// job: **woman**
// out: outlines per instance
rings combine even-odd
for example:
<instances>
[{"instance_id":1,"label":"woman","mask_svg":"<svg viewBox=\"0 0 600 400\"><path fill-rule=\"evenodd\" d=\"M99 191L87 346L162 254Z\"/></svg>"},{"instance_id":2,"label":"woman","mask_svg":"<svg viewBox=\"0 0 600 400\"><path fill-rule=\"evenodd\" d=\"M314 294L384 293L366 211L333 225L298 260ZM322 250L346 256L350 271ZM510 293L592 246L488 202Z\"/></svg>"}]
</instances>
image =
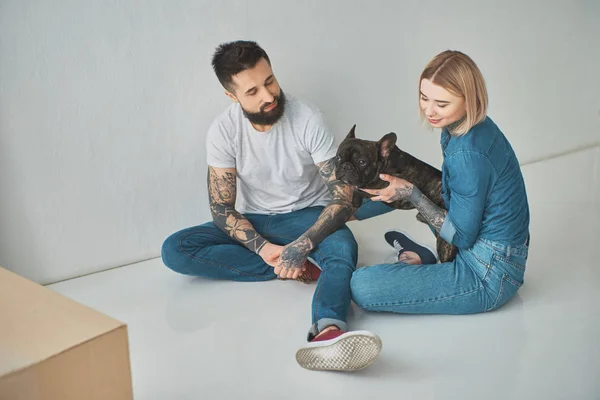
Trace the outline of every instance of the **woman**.
<instances>
[{"instance_id":1,"label":"woman","mask_svg":"<svg viewBox=\"0 0 600 400\"><path fill-rule=\"evenodd\" d=\"M353 300L365 310L404 313L426 313L465 314L489 311L498 308L513 297L523 282L529 243L529 211L525 186L518 161L507 139L487 114L487 92L483 76L474 62L466 55L457 51L445 51L434 58L425 68L419 81L420 114L432 127L441 129L441 146L444 159L442 167L442 194L447 211L437 206L410 182L390 176L382 177L391 183L386 189L365 191L376 196L370 200L388 202L408 198L436 232L459 249L454 262L437 264L435 255L424 246L414 242L402 232L388 232L385 239L398 250L399 263L383 264L359 269L354 273L351 283Z\"/></svg>"}]
</instances>

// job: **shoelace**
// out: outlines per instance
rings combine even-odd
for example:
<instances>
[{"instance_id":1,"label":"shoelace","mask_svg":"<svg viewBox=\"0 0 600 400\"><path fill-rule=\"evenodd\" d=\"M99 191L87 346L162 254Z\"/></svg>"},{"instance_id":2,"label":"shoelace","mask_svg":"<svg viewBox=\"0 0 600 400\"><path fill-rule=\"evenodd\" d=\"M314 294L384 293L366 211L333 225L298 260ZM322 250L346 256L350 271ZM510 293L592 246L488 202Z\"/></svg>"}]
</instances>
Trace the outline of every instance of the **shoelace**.
<instances>
[{"instance_id":1,"label":"shoelace","mask_svg":"<svg viewBox=\"0 0 600 400\"><path fill-rule=\"evenodd\" d=\"M308 271L305 271L296 278L296 280L306 284L308 284L312 282L312 277L310 271L306 270Z\"/></svg>"},{"instance_id":2,"label":"shoelace","mask_svg":"<svg viewBox=\"0 0 600 400\"><path fill-rule=\"evenodd\" d=\"M398 256L403 249L404 251L404 247L400 245L400 243L396 240L394 240L393 245L393 246L397 253Z\"/></svg>"},{"instance_id":3,"label":"shoelace","mask_svg":"<svg viewBox=\"0 0 600 400\"><path fill-rule=\"evenodd\" d=\"M307 284L311 283L313 280L311 269L318 268L313 264L312 263L307 261L307 269L300 274L296 279L296 280L304 283Z\"/></svg>"}]
</instances>

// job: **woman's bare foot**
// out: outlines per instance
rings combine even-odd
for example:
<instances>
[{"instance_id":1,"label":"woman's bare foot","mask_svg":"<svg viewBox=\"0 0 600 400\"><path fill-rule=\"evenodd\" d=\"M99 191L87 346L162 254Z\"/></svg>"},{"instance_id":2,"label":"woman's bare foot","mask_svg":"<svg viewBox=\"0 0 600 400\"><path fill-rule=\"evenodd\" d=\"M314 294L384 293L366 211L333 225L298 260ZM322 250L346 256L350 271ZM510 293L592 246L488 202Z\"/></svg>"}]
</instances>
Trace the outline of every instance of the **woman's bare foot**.
<instances>
[{"instance_id":1,"label":"woman's bare foot","mask_svg":"<svg viewBox=\"0 0 600 400\"><path fill-rule=\"evenodd\" d=\"M412 265L418 265L422 264L422 261L419 255L414 252L410 251L405 251L400 254L398 260L401 262Z\"/></svg>"}]
</instances>

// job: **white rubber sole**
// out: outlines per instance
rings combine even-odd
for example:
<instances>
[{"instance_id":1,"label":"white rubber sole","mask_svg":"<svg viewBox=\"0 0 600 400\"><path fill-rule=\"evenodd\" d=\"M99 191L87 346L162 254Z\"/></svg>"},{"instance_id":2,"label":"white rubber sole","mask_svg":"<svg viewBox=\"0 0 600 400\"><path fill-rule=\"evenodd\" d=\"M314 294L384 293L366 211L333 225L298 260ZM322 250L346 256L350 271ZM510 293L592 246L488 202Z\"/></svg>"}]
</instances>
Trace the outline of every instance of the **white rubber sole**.
<instances>
[{"instance_id":1,"label":"white rubber sole","mask_svg":"<svg viewBox=\"0 0 600 400\"><path fill-rule=\"evenodd\" d=\"M353 331L347 332L336 338L327 341L317 342L311 342L296 352L296 360L301 367L311 370L350 371L356 371L367 367L373 363L381 352L382 346L382 340L376 335L367 331Z\"/></svg>"},{"instance_id":2,"label":"white rubber sole","mask_svg":"<svg viewBox=\"0 0 600 400\"><path fill-rule=\"evenodd\" d=\"M410 240L422 247L423 247L430 251L435 256L437 261L439 261L439 256L436 250L426 245L419 243L421 242L416 241L408 234L404 231L395 229L390 230L386 231L386 233L395 232L400 233L404 235Z\"/></svg>"}]
</instances>

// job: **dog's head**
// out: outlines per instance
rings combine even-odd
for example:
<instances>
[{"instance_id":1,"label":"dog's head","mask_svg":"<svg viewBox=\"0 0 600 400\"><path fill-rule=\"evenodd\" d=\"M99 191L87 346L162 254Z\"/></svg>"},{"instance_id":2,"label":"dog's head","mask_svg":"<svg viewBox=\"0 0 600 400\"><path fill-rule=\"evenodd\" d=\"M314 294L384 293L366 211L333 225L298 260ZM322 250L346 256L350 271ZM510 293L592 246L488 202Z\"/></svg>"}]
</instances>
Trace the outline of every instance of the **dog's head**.
<instances>
[{"instance_id":1,"label":"dog's head","mask_svg":"<svg viewBox=\"0 0 600 400\"><path fill-rule=\"evenodd\" d=\"M356 125L354 125L347 136L342 142L338 148L335 164L336 170L336 178L347 184L359 187L367 187L367 185L378 180L380 172L385 164L396 143L397 138L395 133L390 133L384 136L378 142L359 139L355 138L355 129Z\"/></svg>"}]
</instances>

